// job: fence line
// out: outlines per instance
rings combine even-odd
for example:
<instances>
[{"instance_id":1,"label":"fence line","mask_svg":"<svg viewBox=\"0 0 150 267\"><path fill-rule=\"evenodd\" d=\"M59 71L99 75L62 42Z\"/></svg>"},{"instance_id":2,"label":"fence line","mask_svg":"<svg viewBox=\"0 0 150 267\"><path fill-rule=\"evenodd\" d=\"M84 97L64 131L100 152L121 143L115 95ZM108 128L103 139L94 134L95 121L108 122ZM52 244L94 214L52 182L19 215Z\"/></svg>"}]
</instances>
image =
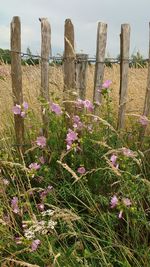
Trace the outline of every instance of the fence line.
<instances>
[{"instance_id":1,"label":"fence line","mask_svg":"<svg viewBox=\"0 0 150 267\"><path fill-rule=\"evenodd\" d=\"M109 63L113 64L120 63L120 90L119 101L118 124L119 129L125 129L125 111L127 98L128 80L128 72L129 64L134 62L134 60L129 58L130 34L130 26L127 24L121 24L120 47L121 49L120 58L105 58L106 43L107 35L107 24L98 22L97 39L96 58L88 57L88 55L82 54L76 54L74 47L75 40L74 31L74 27L70 19L65 20L64 43L64 55L62 56L55 57L50 54L51 48L51 35L50 24L46 18L41 18L41 55L33 55L30 53L25 53L21 52L21 25L19 17L14 17L11 24L11 50L10 48L12 62L11 63L12 88L14 99L14 104L19 104L20 106L23 102L22 85L21 58L28 55L31 60L34 57L40 59L41 69L41 95L47 101L49 101L49 92L48 88L49 80L49 60L60 61L63 63L64 79L64 89L63 102L67 103L69 99L74 100L76 95L78 95L85 100L87 73L87 69L88 63L96 63L95 66L94 97L93 102L102 102L101 91L96 89L102 89L104 70L104 65ZM14 119L15 123L16 141L19 144L24 145L24 119L15 114ZM150 68L150 51L148 59L142 59L144 63L146 60L149 64L148 72L147 85L145 95L145 104L143 114L144 116L148 116L150 112ZM48 119L46 113L43 117L43 124L46 128L48 125ZM72 112L73 111L72 107L65 104L66 109ZM149 52L150 50L150 41L149 43ZM46 130L43 134L46 135ZM78 94L74 94L75 91Z\"/></svg>"},{"instance_id":2,"label":"fence line","mask_svg":"<svg viewBox=\"0 0 150 267\"><path fill-rule=\"evenodd\" d=\"M98 61L97 62L96 57L88 57L88 59L87 60L81 59L76 59L75 57L75 62L82 61L82 62L87 61L90 63L100 63L109 64L107 63L116 64L120 64L121 60L116 58L111 57L107 57L102 61ZM12 52L20 54L22 58L28 56L31 58L36 58L43 59L47 60L47 58L41 57L42 56L35 54L37 55L30 53L29 55L29 53L13 50L9 50L10 54ZM64 56L52 56L48 57L49 62L50 61L52 60L55 61L63 61L61 62L65 61L65 60ZM131 58L123 58L122 61L126 61L130 63L134 63L135 61ZM142 58L142 62L145 62L149 63L150 59L148 58ZM76 53L79 54L81 53ZM3 53L2 51L1 53Z\"/></svg>"}]
</instances>

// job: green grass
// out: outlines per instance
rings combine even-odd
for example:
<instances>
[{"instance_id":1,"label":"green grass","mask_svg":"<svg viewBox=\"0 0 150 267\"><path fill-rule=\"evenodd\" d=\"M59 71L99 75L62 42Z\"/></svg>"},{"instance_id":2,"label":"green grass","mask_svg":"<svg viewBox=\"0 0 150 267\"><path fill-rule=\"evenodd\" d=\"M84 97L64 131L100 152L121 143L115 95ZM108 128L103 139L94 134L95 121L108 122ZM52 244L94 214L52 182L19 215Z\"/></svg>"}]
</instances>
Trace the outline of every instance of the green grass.
<instances>
[{"instance_id":1,"label":"green grass","mask_svg":"<svg viewBox=\"0 0 150 267\"><path fill-rule=\"evenodd\" d=\"M27 129L26 136L24 157L19 154L10 131L1 137L0 166L1 171L0 176L1 187L0 192L0 254L1 266L51 266L69 267L78 266L96 267L100 266L121 267L150 266L150 253L149 249L150 233L149 215L150 195L149 145L150 137L145 137L142 149L138 140L140 126L136 122L132 132L116 132L111 107L111 103L106 96L107 106L107 111L102 113L104 117L95 116L84 108L75 110L84 126L80 128L73 128L72 113L70 119L63 108L63 114L59 115L49 111L49 119L50 123L46 140L46 145L42 148L37 145L36 140L39 135L37 129L37 123L30 109L25 120ZM72 141L71 149L67 151L66 146L66 139L68 132L68 127L76 132L78 138ZM111 209L111 200L114 195L118 197L118 203ZM35 162L41 165L38 170L30 169L29 165ZM51 210L50 214L44 216L39 204L44 204L44 211ZM41 240L34 252L32 248L34 240ZM77 171L79 167L85 167L85 173L81 174ZM112 154L117 157L116 163L112 164L111 159ZM124 198L130 200L131 205L125 205ZM40 157L44 157L44 163L40 163ZM13 197L17 197L17 201L12 202ZM32 121L32 128L27 127ZM117 217L122 211L122 218ZM125 146L129 150L124 150Z\"/></svg>"}]
</instances>

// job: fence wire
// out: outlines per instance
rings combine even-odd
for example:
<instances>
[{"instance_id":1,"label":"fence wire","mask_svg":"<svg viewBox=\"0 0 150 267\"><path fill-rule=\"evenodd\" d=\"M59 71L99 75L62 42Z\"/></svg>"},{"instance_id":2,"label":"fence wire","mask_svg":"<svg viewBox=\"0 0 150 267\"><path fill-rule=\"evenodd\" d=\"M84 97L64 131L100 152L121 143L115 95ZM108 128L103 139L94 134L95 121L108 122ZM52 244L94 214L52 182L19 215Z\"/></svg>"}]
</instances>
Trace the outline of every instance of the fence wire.
<instances>
[{"instance_id":1,"label":"fence wire","mask_svg":"<svg viewBox=\"0 0 150 267\"><path fill-rule=\"evenodd\" d=\"M123 58L125 59L118 58L108 57L103 61L98 61L97 62L96 57L88 57L85 59L81 58L81 60L78 56L77 60L75 56L74 58L73 58L76 63L84 62L93 63L111 64L120 64L121 61L128 62L130 64L138 62L134 59L130 58ZM24 52L17 51L11 50L9 50L5 49L8 51L14 53L20 54L21 56L21 58L30 59L30 60L34 59L45 60L51 62L57 63L58 62L62 63L66 60L68 59L63 56L51 56L47 58L44 58L37 54L28 53ZM140 60L144 63L150 62L150 58L143 58L139 59ZM6 53L5 50L3 51L1 51L0 56L1 56ZM83 55L82 52L81 55Z\"/></svg>"}]
</instances>

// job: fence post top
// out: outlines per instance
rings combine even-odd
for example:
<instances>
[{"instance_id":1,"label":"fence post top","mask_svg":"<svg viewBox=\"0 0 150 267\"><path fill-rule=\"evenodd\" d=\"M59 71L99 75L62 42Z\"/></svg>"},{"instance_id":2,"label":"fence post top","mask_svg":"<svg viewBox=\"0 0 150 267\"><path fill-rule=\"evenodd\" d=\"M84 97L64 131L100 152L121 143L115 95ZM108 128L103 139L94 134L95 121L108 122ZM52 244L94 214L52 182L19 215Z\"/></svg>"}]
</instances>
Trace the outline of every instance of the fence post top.
<instances>
[{"instance_id":1,"label":"fence post top","mask_svg":"<svg viewBox=\"0 0 150 267\"><path fill-rule=\"evenodd\" d=\"M65 20L65 24L68 23L72 24L72 22L70 18L68 18Z\"/></svg>"},{"instance_id":2,"label":"fence post top","mask_svg":"<svg viewBox=\"0 0 150 267\"><path fill-rule=\"evenodd\" d=\"M39 18L40 23L41 22L45 20L46 21L48 21L48 18L42 17L43 18Z\"/></svg>"},{"instance_id":3,"label":"fence post top","mask_svg":"<svg viewBox=\"0 0 150 267\"><path fill-rule=\"evenodd\" d=\"M19 22L20 24L20 17L18 16L13 16L12 21L11 23L15 23Z\"/></svg>"}]
</instances>

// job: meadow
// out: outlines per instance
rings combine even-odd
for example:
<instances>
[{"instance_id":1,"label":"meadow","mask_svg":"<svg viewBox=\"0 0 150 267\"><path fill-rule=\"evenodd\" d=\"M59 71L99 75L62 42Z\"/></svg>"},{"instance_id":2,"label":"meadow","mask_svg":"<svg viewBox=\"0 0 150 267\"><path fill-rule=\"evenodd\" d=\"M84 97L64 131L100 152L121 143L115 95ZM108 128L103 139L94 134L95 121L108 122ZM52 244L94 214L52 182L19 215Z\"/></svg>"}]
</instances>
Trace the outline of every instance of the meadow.
<instances>
[{"instance_id":1,"label":"meadow","mask_svg":"<svg viewBox=\"0 0 150 267\"><path fill-rule=\"evenodd\" d=\"M22 106L13 106L13 98L11 88L10 66L1 64L0 69L0 217L0 261L2 267L10 266L41 267L71 267L75 266L98 267L150 267L150 251L149 247L150 237L150 140L149 132L150 119L141 116L143 110L147 77L147 68L129 69L129 89L126 114L127 120L125 129L121 132L116 130L119 94L119 66L115 65L111 68L105 68L105 75L104 80L112 80L111 86L104 86L102 91L103 99L103 104L100 108L100 115L94 115L94 107L92 101L94 67L89 65L86 101L77 100L73 101L71 112L67 113L61 101L63 94L63 72L61 66L50 67L49 71L50 103L45 102L39 97L40 89L40 66L26 66L22 67L23 75L23 82L24 102ZM25 124L25 145L21 153L15 141L13 125L13 116L22 116L23 113ZM48 113L49 121L48 132L45 137L42 131L41 104ZM139 140L139 133L146 125L148 129L143 140Z\"/></svg>"}]
</instances>

